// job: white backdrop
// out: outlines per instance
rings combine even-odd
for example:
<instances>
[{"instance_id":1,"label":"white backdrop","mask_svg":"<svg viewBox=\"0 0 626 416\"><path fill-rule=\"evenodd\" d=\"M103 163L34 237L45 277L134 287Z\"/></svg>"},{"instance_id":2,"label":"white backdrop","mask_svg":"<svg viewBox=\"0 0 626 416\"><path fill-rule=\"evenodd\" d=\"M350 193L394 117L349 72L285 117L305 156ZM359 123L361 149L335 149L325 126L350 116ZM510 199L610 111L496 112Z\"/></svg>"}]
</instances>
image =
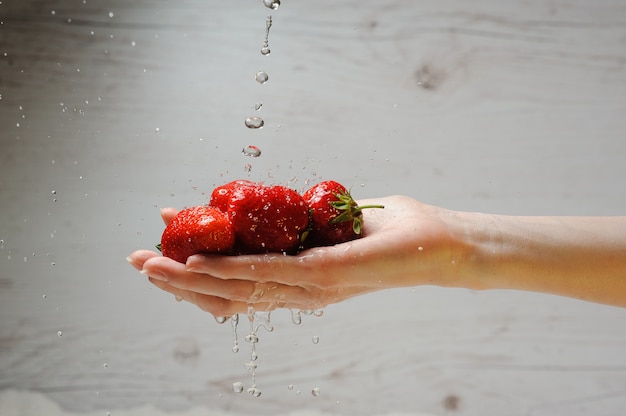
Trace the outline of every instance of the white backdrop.
<instances>
[{"instance_id":1,"label":"white backdrop","mask_svg":"<svg viewBox=\"0 0 626 416\"><path fill-rule=\"evenodd\" d=\"M232 328L152 287L123 260L133 249L154 247L163 231L157 208L203 203L212 187L237 177L286 184L300 190L321 179L335 179L351 187L356 198L401 193L452 209L531 215L624 215L626 156L626 5L616 0L562 1L285 1L276 12L264 7L261 1L62 0L0 2L0 409L0 414L79 414L189 414L300 414L319 412L344 415L418 414L503 415L622 415L626 404L626 310L556 297L507 291L479 292L424 287L376 293L326 308L322 318L308 317L297 327L286 311L274 313L275 332L260 334L257 382L264 394L258 398L232 392L232 382L248 383L246 350L232 354ZM271 12L270 55L261 56L266 17ZM266 120L262 130L246 129L244 119L255 114ZM263 155L252 159L240 153L246 144L260 147ZM270 80L261 86L253 77L259 69L267 71Z\"/></svg>"}]
</instances>

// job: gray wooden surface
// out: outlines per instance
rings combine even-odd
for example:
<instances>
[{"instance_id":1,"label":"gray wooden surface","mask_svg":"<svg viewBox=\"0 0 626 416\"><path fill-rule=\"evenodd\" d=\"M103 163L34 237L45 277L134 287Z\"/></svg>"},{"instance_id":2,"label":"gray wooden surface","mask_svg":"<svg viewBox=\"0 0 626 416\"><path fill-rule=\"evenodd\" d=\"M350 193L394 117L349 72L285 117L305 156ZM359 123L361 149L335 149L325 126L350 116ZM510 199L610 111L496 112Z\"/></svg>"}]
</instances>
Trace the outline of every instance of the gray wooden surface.
<instances>
[{"instance_id":1,"label":"gray wooden surface","mask_svg":"<svg viewBox=\"0 0 626 416\"><path fill-rule=\"evenodd\" d=\"M624 215L626 203L626 3L617 0L563 1L284 1L278 11L270 11L259 1L67 1L2 0L0 10L0 392L20 391L44 395L67 412L114 415L147 405L169 413L204 407L216 414L306 414L307 410L345 415L427 414L432 415L623 415L626 410L626 310L545 295L499 291L481 293L425 287L377 293L329 307L321 318L307 317L298 327L286 311L274 313L275 332L260 332L258 383L264 394L258 398L232 393L232 382L251 383L245 370L246 348L233 355L231 328L151 287L123 261L133 249L153 247L162 230L157 207L204 203L212 186L236 178L271 181L301 189L318 180L334 178L351 186L357 198L399 193L454 209L530 215ZM274 18L269 37L270 56L260 56L267 14ZM246 129L244 119L252 114L265 118L263 130ZM240 150L249 143L263 149L260 158L245 158ZM264 86L253 79L259 69L270 74Z\"/></svg>"}]
</instances>

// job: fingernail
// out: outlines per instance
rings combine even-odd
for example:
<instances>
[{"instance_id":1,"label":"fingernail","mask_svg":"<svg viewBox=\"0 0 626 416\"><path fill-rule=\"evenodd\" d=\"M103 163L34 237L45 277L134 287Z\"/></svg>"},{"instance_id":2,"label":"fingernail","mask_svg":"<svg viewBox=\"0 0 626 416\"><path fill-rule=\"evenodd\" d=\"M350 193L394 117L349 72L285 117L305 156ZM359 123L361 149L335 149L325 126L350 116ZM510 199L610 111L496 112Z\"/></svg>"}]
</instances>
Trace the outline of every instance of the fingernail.
<instances>
[{"instance_id":1,"label":"fingernail","mask_svg":"<svg viewBox=\"0 0 626 416\"><path fill-rule=\"evenodd\" d=\"M155 280L164 281L164 282L168 280L166 276L164 274L154 271L149 272L145 269L140 271L140 273Z\"/></svg>"}]
</instances>

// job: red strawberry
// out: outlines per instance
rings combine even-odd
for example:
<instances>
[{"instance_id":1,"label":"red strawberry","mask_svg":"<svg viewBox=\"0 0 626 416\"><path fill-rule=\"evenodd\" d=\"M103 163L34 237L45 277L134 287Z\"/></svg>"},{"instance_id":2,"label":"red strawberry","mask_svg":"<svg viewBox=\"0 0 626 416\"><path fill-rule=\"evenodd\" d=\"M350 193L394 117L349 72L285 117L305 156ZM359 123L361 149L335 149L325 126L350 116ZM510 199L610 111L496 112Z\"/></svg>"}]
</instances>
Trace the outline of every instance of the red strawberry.
<instances>
[{"instance_id":1,"label":"red strawberry","mask_svg":"<svg viewBox=\"0 0 626 416\"><path fill-rule=\"evenodd\" d=\"M307 246L319 246L332 245L355 239L361 236L363 225L362 209L369 208L383 208L383 205L372 205L359 207L345 187L337 182L330 180L316 184L302 195L309 207L311 220L307 240Z\"/></svg>"},{"instance_id":2,"label":"red strawberry","mask_svg":"<svg viewBox=\"0 0 626 416\"><path fill-rule=\"evenodd\" d=\"M299 248L301 235L307 228L309 218L307 205L300 194L293 190L282 186L266 186L259 184L253 184L235 187L229 200L227 212L235 231L236 243L242 253L282 252L289 253L295 252Z\"/></svg>"},{"instance_id":3,"label":"red strawberry","mask_svg":"<svg viewBox=\"0 0 626 416\"><path fill-rule=\"evenodd\" d=\"M217 187L212 191L209 204L211 206L213 206L223 211L223 212L227 212L230 198L234 191L240 187L245 186L258 186L258 184L251 181L245 180L236 180Z\"/></svg>"},{"instance_id":4,"label":"red strawberry","mask_svg":"<svg viewBox=\"0 0 626 416\"><path fill-rule=\"evenodd\" d=\"M160 248L163 255L182 263L186 262L187 257L200 253L228 253L233 250L235 238L233 228L227 215L218 209L210 206L197 206L181 210L168 225L162 234Z\"/></svg>"}]
</instances>

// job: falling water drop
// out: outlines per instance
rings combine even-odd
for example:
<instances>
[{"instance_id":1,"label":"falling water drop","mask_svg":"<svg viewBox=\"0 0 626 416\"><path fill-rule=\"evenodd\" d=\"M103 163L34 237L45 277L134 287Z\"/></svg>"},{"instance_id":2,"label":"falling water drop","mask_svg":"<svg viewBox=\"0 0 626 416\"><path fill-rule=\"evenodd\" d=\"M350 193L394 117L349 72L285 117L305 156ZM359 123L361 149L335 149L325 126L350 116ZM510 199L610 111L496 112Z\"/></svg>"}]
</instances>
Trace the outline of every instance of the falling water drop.
<instances>
[{"instance_id":1,"label":"falling water drop","mask_svg":"<svg viewBox=\"0 0 626 416\"><path fill-rule=\"evenodd\" d=\"M316 387L312 389L311 394L316 397L320 395L320 388L318 387Z\"/></svg>"},{"instance_id":2,"label":"falling water drop","mask_svg":"<svg viewBox=\"0 0 626 416\"><path fill-rule=\"evenodd\" d=\"M231 323L233 331L233 345L232 349L233 353L237 353L239 350L237 328L239 320L239 316L240 315L236 314L231 316Z\"/></svg>"},{"instance_id":3,"label":"falling water drop","mask_svg":"<svg viewBox=\"0 0 626 416\"><path fill-rule=\"evenodd\" d=\"M243 392L244 388L243 384L240 382L234 382L232 386L235 393L239 393Z\"/></svg>"},{"instance_id":4,"label":"falling water drop","mask_svg":"<svg viewBox=\"0 0 626 416\"><path fill-rule=\"evenodd\" d=\"M247 156L254 157L259 157L261 154L261 149L256 146L250 145L243 148L242 153Z\"/></svg>"},{"instance_id":5,"label":"falling water drop","mask_svg":"<svg viewBox=\"0 0 626 416\"><path fill-rule=\"evenodd\" d=\"M261 54L264 55L268 55L270 54L269 43L269 31L271 27L272 23L272 19L271 15L268 15L266 21L266 27L265 36L262 48L261 49ZM280 4L280 2L277 3Z\"/></svg>"},{"instance_id":6,"label":"falling water drop","mask_svg":"<svg viewBox=\"0 0 626 416\"><path fill-rule=\"evenodd\" d=\"M261 391L255 386L257 385L253 385L253 386L247 389L247 391L250 395L254 397L258 397L261 395Z\"/></svg>"},{"instance_id":7,"label":"falling water drop","mask_svg":"<svg viewBox=\"0 0 626 416\"><path fill-rule=\"evenodd\" d=\"M263 127L264 125L264 120L260 117L256 116L252 116L245 119L245 126L251 129L258 129Z\"/></svg>"},{"instance_id":8,"label":"falling water drop","mask_svg":"<svg viewBox=\"0 0 626 416\"><path fill-rule=\"evenodd\" d=\"M255 76L255 80L261 84L262 84L266 83L269 79L269 77L267 73L265 71L261 70L257 72Z\"/></svg>"},{"instance_id":9,"label":"falling water drop","mask_svg":"<svg viewBox=\"0 0 626 416\"><path fill-rule=\"evenodd\" d=\"M244 365L248 371L252 373L253 372L255 371L257 367L257 363L251 360L251 361L248 362L244 364Z\"/></svg>"},{"instance_id":10,"label":"falling water drop","mask_svg":"<svg viewBox=\"0 0 626 416\"><path fill-rule=\"evenodd\" d=\"M257 102L254 107L255 111L257 111L261 110L263 104L261 102Z\"/></svg>"},{"instance_id":11,"label":"falling water drop","mask_svg":"<svg viewBox=\"0 0 626 416\"><path fill-rule=\"evenodd\" d=\"M292 322L297 325L300 325L302 321L302 316L300 311L298 310L291 310L291 314Z\"/></svg>"},{"instance_id":12,"label":"falling water drop","mask_svg":"<svg viewBox=\"0 0 626 416\"><path fill-rule=\"evenodd\" d=\"M267 7L271 9L276 10L279 8L281 3L280 0L263 0L263 4Z\"/></svg>"},{"instance_id":13,"label":"falling water drop","mask_svg":"<svg viewBox=\"0 0 626 416\"><path fill-rule=\"evenodd\" d=\"M313 344L318 344L319 342L319 336L313 336L312 339Z\"/></svg>"},{"instance_id":14,"label":"falling water drop","mask_svg":"<svg viewBox=\"0 0 626 416\"><path fill-rule=\"evenodd\" d=\"M222 316L216 316L215 318L216 322L220 324L224 324L227 320L229 318Z\"/></svg>"}]
</instances>

